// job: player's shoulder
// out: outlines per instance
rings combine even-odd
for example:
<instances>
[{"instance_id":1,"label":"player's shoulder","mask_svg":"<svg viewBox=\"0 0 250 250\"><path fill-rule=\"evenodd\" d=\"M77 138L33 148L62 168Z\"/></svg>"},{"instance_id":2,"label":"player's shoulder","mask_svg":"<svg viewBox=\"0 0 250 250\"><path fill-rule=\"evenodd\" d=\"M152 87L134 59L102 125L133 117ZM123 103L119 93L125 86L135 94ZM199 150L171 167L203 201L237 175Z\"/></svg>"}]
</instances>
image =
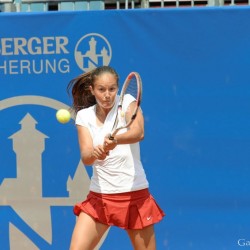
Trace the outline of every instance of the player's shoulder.
<instances>
[{"instance_id":1,"label":"player's shoulder","mask_svg":"<svg viewBox=\"0 0 250 250\"><path fill-rule=\"evenodd\" d=\"M83 116L91 114L95 112L95 106L97 105L92 105L94 106L91 106L87 108L82 109L77 112L78 115L85 115Z\"/></svg>"},{"instance_id":2,"label":"player's shoulder","mask_svg":"<svg viewBox=\"0 0 250 250\"><path fill-rule=\"evenodd\" d=\"M91 106L87 108L82 109L78 111L76 117L76 121L77 121L81 120L79 121L91 122L93 118L95 115L95 105Z\"/></svg>"},{"instance_id":3,"label":"player's shoulder","mask_svg":"<svg viewBox=\"0 0 250 250\"><path fill-rule=\"evenodd\" d=\"M124 103L130 104L130 103L135 101L135 99L132 95L128 94L127 93L124 97Z\"/></svg>"}]
</instances>

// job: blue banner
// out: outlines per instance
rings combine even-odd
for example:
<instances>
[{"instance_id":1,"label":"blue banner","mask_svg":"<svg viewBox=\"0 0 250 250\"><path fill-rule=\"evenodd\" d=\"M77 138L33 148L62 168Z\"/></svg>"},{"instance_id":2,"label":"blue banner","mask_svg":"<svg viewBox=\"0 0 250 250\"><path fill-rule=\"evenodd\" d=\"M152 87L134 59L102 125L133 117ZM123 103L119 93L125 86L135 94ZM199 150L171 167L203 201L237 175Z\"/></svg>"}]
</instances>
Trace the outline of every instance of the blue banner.
<instances>
[{"instance_id":1,"label":"blue banner","mask_svg":"<svg viewBox=\"0 0 250 250\"><path fill-rule=\"evenodd\" d=\"M150 185L150 190L167 215L161 223L155 225L157 249L191 249L195 250L236 249L241 246L250 246L249 210L250 146L250 11L250 7L147 9L73 12L23 13L9 14L1 13L0 18L0 213L0 248L5 250L24 249L68 249L72 232L76 219L72 212L73 205L87 196L91 167L85 167L81 162L73 115L70 123L62 124L57 121L55 115L58 109L69 108L71 101L66 91L67 84L75 76L101 65L110 65L118 71L122 83L129 72L136 71L140 73L143 81L143 97L142 104L145 120L146 135L141 145L141 156ZM126 231L112 227L97 248L111 250L132 250Z\"/></svg>"}]
</instances>

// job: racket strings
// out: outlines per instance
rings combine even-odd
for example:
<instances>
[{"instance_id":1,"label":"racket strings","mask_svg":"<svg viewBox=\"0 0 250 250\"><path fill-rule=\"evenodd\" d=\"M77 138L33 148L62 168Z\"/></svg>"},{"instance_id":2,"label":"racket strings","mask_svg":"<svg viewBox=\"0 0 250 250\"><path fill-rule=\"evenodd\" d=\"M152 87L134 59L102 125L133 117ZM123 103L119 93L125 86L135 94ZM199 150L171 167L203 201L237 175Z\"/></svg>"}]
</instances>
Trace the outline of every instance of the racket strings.
<instances>
[{"instance_id":1,"label":"racket strings","mask_svg":"<svg viewBox=\"0 0 250 250\"><path fill-rule=\"evenodd\" d=\"M138 96L138 91L137 80L135 76L133 76L130 81L128 85L127 86L125 93L125 95L129 95L133 97L136 101Z\"/></svg>"},{"instance_id":2,"label":"racket strings","mask_svg":"<svg viewBox=\"0 0 250 250\"><path fill-rule=\"evenodd\" d=\"M134 72L131 72L126 79L121 91L119 103L117 111L117 113L113 126L110 138L114 138L114 137L118 132L120 130L124 128L128 128L132 123L135 120L138 109L140 105L142 92L142 86L141 79L138 73Z\"/></svg>"},{"instance_id":3,"label":"racket strings","mask_svg":"<svg viewBox=\"0 0 250 250\"><path fill-rule=\"evenodd\" d=\"M132 120L135 119L135 115L138 104L138 93L139 91L136 77L133 75L128 84L126 90L124 94L124 98L126 98L130 100L130 104L127 108L126 110L123 110L121 115L123 115L123 123L125 118L127 123L128 123Z\"/></svg>"}]
</instances>

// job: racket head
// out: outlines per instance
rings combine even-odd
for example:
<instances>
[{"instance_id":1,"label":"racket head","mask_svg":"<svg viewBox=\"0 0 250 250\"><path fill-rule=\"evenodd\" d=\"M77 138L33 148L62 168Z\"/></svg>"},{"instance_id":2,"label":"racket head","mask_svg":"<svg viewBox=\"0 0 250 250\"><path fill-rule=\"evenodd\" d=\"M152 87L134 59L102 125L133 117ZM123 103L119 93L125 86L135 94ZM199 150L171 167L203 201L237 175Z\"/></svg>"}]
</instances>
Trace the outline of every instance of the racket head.
<instances>
[{"instance_id":1,"label":"racket head","mask_svg":"<svg viewBox=\"0 0 250 250\"><path fill-rule=\"evenodd\" d=\"M114 139L114 137L117 133L121 129L129 127L132 124L136 117L139 108L141 104L142 92L142 82L139 73L135 72L131 72L127 77L123 85L120 95L120 99L118 105L116 118L113 127L110 137L110 139ZM125 104L129 102L129 105Z\"/></svg>"}]
</instances>

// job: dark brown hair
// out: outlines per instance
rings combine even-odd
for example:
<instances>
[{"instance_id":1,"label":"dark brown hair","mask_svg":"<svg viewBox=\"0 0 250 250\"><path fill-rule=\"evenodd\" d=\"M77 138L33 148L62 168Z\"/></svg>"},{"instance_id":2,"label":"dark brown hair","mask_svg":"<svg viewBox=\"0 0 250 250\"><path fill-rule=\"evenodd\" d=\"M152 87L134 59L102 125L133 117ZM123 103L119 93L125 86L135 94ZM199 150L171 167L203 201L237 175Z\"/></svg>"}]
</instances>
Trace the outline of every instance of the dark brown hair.
<instances>
[{"instance_id":1,"label":"dark brown hair","mask_svg":"<svg viewBox=\"0 0 250 250\"><path fill-rule=\"evenodd\" d=\"M96 101L90 90L90 86L94 87L94 82L97 77L104 73L110 73L114 75L117 79L117 85L119 81L119 76L115 70L112 67L108 66L101 66L89 72L82 74L75 78L70 81L67 87L67 91L69 95L72 95L73 101L72 108L76 113L80 110L91 106L97 103L96 102Z\"/></svg>"}]
</instances>

